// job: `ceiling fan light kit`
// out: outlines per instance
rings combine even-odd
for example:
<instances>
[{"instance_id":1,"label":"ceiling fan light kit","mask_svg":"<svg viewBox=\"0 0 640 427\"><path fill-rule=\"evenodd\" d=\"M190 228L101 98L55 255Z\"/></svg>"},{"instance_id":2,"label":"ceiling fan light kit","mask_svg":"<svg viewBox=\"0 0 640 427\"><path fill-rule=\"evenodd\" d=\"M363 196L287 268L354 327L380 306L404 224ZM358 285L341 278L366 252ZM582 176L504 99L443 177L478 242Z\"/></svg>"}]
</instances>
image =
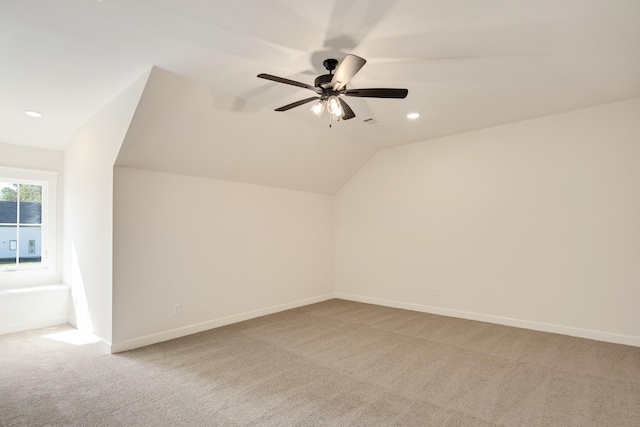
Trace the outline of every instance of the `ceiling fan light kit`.
<instances>
[{"instance_id":1,"label":"ceiling fan light kit","mask_svg":"<svg viewBox=\"0 0 640 427\"><path fill-rule=\"evenodd\" d=\"M325 100L326 99L318 99L311 107L310 111L319 118L324 114L325 108L329 113L332 120L338 120L345 116L345 113L337 97L334 95Z\"/></svg>"},{"instance_id":2,"label":"ceiling fan light kit","mask_svg":"<svg viewBox=\"0 0 640 427\"><path fill-rule=\"evenodd\" d=\"M329 73L317 77L314 82L314 86L288 79L263 73L258 75L257 77L314 91L316 96L301 100L276 109L274 111L285 111L307 103L315 101L310 110L315 115L320 118L326 109L329 113L331 120L348 120L357 116L341 96L348 96L374 98L388 98L405 99L408 93L407 89L376 88L348 90L346 86L351 79L365 64L366 60L354 55L347 55L339 65L338 60L332 58L324 60L323 64Z\"/></svg>"}]
</instances>

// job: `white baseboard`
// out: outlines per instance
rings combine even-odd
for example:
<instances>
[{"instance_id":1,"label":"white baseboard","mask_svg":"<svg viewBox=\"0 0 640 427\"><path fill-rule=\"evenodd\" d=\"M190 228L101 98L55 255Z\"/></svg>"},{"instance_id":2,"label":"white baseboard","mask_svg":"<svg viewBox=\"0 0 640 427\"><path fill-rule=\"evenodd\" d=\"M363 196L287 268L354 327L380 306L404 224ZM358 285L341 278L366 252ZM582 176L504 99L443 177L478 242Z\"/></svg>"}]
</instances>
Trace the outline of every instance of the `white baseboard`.
<instances>
[{"instance_id":1,"label":"white baseboard","mask_svg":"<svg viewBox=\"0 0 640 427\"><path fill-rule=\"evenodd\" d=\"M440 315L497 324L533 330L560 334L631 346L640 347L640 337L572 327L539 322L463 311L383 299L353 295L342 293L335 293L335 298L377 305L403 309Z\"/></svg>"},{"instance_id":2,"label":"white baseboard","mask_svg":"<svg viewBox=\"0 0 640 427\"><path fill-rule=\"evenodd\" d=\"M334 298L334 293L329 293L323 295L279 305L225 317L183 327L144 336L112 344L110 348L110 353L117 353L177 338L212 329L247 320L307 305L329 300Z\"/></svg>"}]
</instances>

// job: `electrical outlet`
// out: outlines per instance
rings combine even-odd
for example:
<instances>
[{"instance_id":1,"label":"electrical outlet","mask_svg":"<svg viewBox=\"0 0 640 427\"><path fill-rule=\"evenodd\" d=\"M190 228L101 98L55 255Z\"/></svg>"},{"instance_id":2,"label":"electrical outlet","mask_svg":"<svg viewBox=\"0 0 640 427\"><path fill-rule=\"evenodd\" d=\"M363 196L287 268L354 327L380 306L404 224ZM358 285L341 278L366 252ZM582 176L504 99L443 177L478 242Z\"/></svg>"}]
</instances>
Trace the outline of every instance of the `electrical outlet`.
<instances>
[{"instance_id":1,"label":"electrical outlet","mask_svg":"<svg viewBox=\"0 0 640 427\"><path fill-rule=\"evenodd\" d=\"M434 287L433 290L433 294L434 296L438 296L439 295L439 291L438 287Z\"/></svg>"},{"instance_id":2,"label":"electrical outlet","mask_svg":"<svg viewBox=\"0 0 640 427\"><path fill-rule=\"evenodd\" d=\"M325 286L325 282L324 278L321 278L320 281L320 286L321 288Z\"/></svg>"},{"instance_id":3,"label":"electrical outlet","mask_svg":"<svg viewBox=\"0 0 640 427\"><path fill-rule=\"evenodd\" d=\"M180 304L174 304L173 307L173 315L179 315L181 313L181 309Z\"/></svg>"}]
</instances>

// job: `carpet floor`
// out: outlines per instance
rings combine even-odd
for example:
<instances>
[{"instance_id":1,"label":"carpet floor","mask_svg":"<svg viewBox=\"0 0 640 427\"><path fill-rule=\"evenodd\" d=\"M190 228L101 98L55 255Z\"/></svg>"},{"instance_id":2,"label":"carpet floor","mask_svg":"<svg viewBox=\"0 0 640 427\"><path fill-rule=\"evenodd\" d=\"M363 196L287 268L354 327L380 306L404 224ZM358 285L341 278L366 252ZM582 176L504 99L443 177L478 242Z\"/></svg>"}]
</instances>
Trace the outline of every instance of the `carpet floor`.
<instances>
[{"instance_id":1,"label":"carpet floor","mask_svg":"<svg viewBox=\"0 0 640 427\"><path fill-rule=\"evenodd\" d=\"M0 426L533 426L640 426L640 348L334 299L114 355L101 354L95 344L74 345L49 338L73 329L68 325L0 336Z\"/></svg>"}]
</instances>

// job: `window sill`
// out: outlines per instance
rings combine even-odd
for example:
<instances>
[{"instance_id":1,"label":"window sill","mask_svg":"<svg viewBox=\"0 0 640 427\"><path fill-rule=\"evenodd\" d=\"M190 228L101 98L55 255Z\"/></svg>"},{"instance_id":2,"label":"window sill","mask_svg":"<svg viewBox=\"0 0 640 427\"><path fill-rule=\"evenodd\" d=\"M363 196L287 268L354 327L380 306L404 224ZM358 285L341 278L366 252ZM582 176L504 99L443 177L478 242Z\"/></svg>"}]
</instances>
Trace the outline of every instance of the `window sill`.
<instances>
[{"instance_id":1,"label":"window sill","mask_svg":"<svg viewBox=\"0 0 640 427\"><path fill-rule=\"evenodd\" d=\"M0 270L0 292L6 290L11 290L28 289L61 285L60 284L61 278L52 269L46 268L33 268L35 269L13 270Z\"/></svg>"}]
</instances>

